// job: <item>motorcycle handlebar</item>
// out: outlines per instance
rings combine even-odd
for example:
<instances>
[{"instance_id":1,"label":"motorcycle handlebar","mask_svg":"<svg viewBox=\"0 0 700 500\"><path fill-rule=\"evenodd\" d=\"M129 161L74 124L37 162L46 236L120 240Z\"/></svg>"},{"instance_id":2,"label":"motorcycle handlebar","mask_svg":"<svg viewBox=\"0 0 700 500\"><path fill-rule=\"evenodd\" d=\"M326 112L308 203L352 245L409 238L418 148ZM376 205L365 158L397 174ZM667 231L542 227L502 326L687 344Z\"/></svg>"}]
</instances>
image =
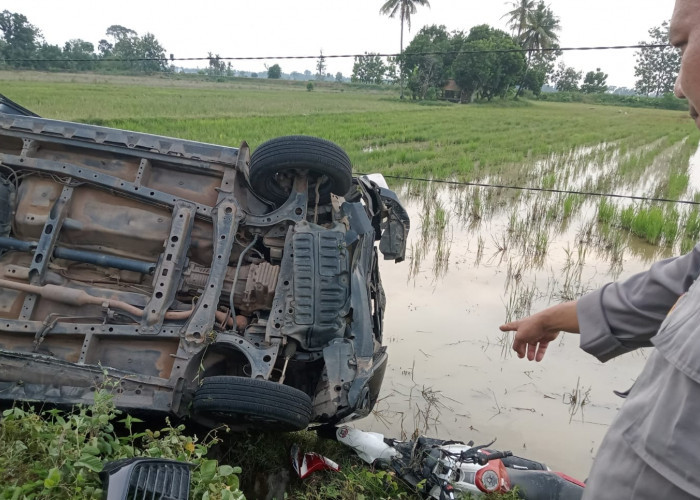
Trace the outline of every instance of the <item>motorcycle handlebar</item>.
<instances>
[{"instance_id":1,"label":"motorcycle handlebar","mask_svg":"<svg viewBox=\"0 0 700 500\"><path fill-rule=\"evenodd\" d=\"M488 460L500 459L512 456L514 454L510 451L498 451L485 456Z\"/></svg>"},{"instance_id":2,"label":"motorcycle handlebar","mask_svg":"<svg viewBox=\"0 0 700 500\"><path fill-rule=\"evenodd\" d=\"M513 455L511 451L499 451L488 454L480 453L477 451L476 453L464 452L460 455L460 459L464 461L470 461L473 463L477 463L480 465L486 465L489 461L509 457Z\"/></svg>"}]
</instances>

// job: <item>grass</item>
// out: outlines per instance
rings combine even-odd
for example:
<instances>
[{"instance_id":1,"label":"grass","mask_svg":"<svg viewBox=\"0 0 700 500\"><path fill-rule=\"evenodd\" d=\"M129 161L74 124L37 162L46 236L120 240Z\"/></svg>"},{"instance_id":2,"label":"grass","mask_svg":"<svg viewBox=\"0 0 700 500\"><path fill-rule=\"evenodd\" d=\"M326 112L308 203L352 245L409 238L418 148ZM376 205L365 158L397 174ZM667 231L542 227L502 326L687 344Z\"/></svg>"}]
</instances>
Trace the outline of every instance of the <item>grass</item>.
<instances>
[{"instance_id":1,"label":"grass","mask_svg":"<svg viewBox=\"0 0 700 500\"><path fill-rule=\"evenodd\" d=\"M389 174L472 180L493 176L516 183L522 182L541 187L543 182L521 167L523 163L567 153L576 148L608 142L625 142L631 150L660 140L666 146L693 134L693 127L684 112L626 108L624 114L614 107L542 102L513 105L455 105L428 107L409 101L400 102L391 91L362 92L333 85L317 86L312 93L299 86L264 84L249 79L216 85L155 79L146 85L143 78L121 79L117 85L102 75L90 82L36 81L6 79L0 74L4 94L43 116L236 146L244 140L253 147L272 137L289 134L318 135L337 142L347 150L357 171L378 171ZM627 160L633 164L647 163L653 151ZM553 185L556 176L550 174L543 184Z\"/></svg>"}]
</instances>

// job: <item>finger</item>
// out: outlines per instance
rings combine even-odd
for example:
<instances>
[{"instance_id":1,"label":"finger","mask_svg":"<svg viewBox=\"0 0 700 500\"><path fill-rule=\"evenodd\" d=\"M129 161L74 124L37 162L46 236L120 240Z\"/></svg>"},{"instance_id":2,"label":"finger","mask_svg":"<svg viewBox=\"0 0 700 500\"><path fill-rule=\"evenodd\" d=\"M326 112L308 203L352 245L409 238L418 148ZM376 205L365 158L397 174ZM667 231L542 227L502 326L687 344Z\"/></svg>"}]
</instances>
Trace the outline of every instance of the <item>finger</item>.
<instances>
[{"instance_id":1,"label":"finger","mask_svg":"<svg viewBox=\"0 0 700 500\"><path fill-rule=\"evenodd\" d=\"M539 347L538 347L535 359L539 363L543 358L546 352L549 342L540 342Z\"/></svg>"},{"instance_id":2,"label":"finger","mask_svg":"<svg viewBox=\"0 0 700 500\"><path fill-rule=\"evenodd\" d=\"M516 337L513 342L513 350L515 350L519 358L523 358L525 356L527 345L527 343L520 340Z\"/></svg>"},{"instance_id":3,"label":"finger","mask_svg":"<svg viewBox=\"0 0 700 500\"><path fill-rule=\"evenodd\" d=\"M536 343L532 344L532 343L527 345L527 357L529 361L533 361L534 360L536 355L537 345Z\"/></svg>"},{"instance_id":4,"label":"finger","mask_svg":"<svg viewBox=\"0 0 700 500\"><path fill-rule=\"evenodd\" d=\"M517 322L511 322L498 326L500 330L505 332L508 331L513 331L517 330Z\"/></svg>"}]
</instances>

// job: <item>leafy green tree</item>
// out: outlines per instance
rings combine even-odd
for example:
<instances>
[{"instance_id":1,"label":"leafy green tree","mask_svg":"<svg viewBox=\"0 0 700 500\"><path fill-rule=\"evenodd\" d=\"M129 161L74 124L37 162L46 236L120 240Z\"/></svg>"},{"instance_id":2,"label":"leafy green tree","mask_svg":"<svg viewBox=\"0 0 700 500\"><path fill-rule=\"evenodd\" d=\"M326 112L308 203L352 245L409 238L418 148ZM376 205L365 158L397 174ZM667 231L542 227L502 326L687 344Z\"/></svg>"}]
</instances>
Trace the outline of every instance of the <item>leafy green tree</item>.
<instances>
[{"instance_id":1,"label":"leafy green tree","mask_svg":"<svg viewBox=\"0 0 700 500\"><path fill-rule=\"evenodd\" d=\"M40 30L29 23L27 18L23 15L4 10L0 15L0 30L2 33L2 37L0 45L0 56L6 60L10 66L17 68L30 68L34 66L32 59L36 59L36 53L42 38Z\"/></svg>"},{"instance_id":2,"label":"leafy green tree","mask_svg":"<svg viewBox=\"0 0 700 500\"><path fill-rule=\"evenodd\" d=\"M209 76L213 76L215 77L224 75L226 70L226 66L225 62L221 60L220 56L218 54L214 55L210 51L208 54L209 65L205 73Z\"/></svg>"},{"instance_id":3,"label":"leafy green tree","mask_svg":"<svg viewBox=\"0 0 700 500\"><path fill-rule=\"evenodd\" d=\"M117 42L127 40L137 36L137 32L135 31L120 25L110 25L106 31L106 35L111 37Z\"/></svg>"},{"instance_id":4,"label":"leafy green tree","mask_svg":"<svg viewBox=\"0 0 700 500\"><path fill-rule=\"evenodd\" d=\"M509 3L511 10L501 17L509 17L507 23L508 27L512 30L516 37L516 38L520 38L522 32L526 29L528 16L535 7L535 0L517 0Z\"/></svg>"},{"instance_id":5,"label":"leafy green tree","mask_svg":"<svg viewBox=\"0 0 700 500\"><path fill-rule=\"evenodd\" d=\"M98 43L98 51L101 58L106 58L112 55L113 44L105 39L101 39Z\"/></svg>"},{"instance_id":6,"label":"leafy green tree","mask_svg":"<svg viewBox=\"0 0 700 500\"><path fill-rule=\"evenodd\" d=\"M267 67L268 73L268 79L280 79L282 71L280 65L278 64L274 64L274 65L268 68Z\"/></svg>"},{"instance_id":7,"label":"leafy green tree","mask_svg":"<svg viewBox=\"0 0 700 500\"><path fill-rule=\"evenodd\" d=\"M387 69L385 75L385 80L387 83L394 84L399 82L397 59L396 57L387 57Z\"/></svg>"},{"instance_id":8,"label":"leafy green tree","mask_svg":"<svg viewBox=\"0 0 700 500\"><path fill-rule=\"evenodd\" d=\"M579 91L579 83L583 75L582 71L577 71L572 67L568 67L562 62L560 62L551 79L558 91L565 92L572 92Z\"/></svg>"},{"instance_id":9,"label":"leafy green tree","mask_svg":"<svg viewBox=\"0 0 700 500\"><path fill-rule=\"evenodd\" d=\"M375 53L366 53L362 56L354 56L353 72L351 78L352 81L366 84L379 84L383 82L387 67L382 57Z\"/></svg>"},{"instance_id":10,"label":"leafy green tree","mask_svg":"<svg viewBox=\"0 0 700 500\"><path fill-rule=\"evenodd\" d=\"M641 49L636 54L635 75L638 79L635 84L635 90L640 94L647 95L660 96L673 91L675 81L680 69L680 55L677 50L668 44L669 36L669 22L665 21L659 26L651 28L648 32L651 39L649 42L639 42L639 45L649 46ZM650 47L653 45L662 45L662 47Z\"/></svg>"},{"instance_id":11,"label":"leafy green tree","mask_svg":"<svg viewBox=\"0 0 700 500\"><path fill-rule=\"evenodd\" d=\"M65 43L62 52L64 57L67 61L67 67L71 70L80 71L93 70L95 66L96 55L94 53L94 46L92 43L79 39L71 39Z\"/></svg>"},{"instance_id":12,"label":"leafy green tree","mask_svg":"<svg viewBox=\"0 0 700 500\"><path fill-rule=\"evenodd\" d=\"M109 55L104 58L118 60L113 63L113 69L120 70L133 70L143 72L153 72L166 71L168 67L164 49L152 33L148 33L140 38L137 32L133 30L120 25L112 25L106 29L106 35L114 40L113 45L104 40L100 42L101 52Z\"/></svg>"},{"instance_id":13,"label":"leafy green tree","mask_svg":"<svg viewBox=\"0 0 700 500\"><path fill-rule=\"evenodd\" d=\"M417 6L425 6L430 7L430 4L428 0L387 0L380 9L380 14L387 15L392 18L399 14L401 25L400 48L400 54L403 54L404 24L406 24L410 33L411 23L411 16L417 12ZM401 89L401 98L403 99L404 95L403 90L403 70L401 73L401 81L400 85Z\"/></svg>"},{"instance_id":14,"label":"leafy green tree","mask_svg":"<svg viewBox=\"0 0 700 500\"><path fill-rule=\"evenodd\" d=\"M65 56L61 48L57 45L51 45L44 42L40 44L36 51L36 60L33 64L33 68L44 71L53 70L69 70L69 62L63 60Z\"/></svg>"},{"instance_id":15,"label":"leafy green tree","mask_svg":"<svg viewBox=\"0 0 700 500\"><path fill-rule=\"evenodd\" d=\"M342 72L337 72L335 76L335 81L338 82L342 82L344 78Z\"/></svg>"},{"instance_id":16,"label":"leafy green tree","mask_svg":"<svg viewBox=\"0 0 700 500\"><path fill-rule=\"evenodd\" d=\"M595 93L602 93L606 92L608 87L606 83L608 75L606 73L602 72L600 68L596 68L596 71L589 71L584 78L584 82L581 86L581 91L588 94Z\"/></svg>"},{"instance_id":17,"label":"leafy green tree","mask_svg":"<svg viewBox=\"0 0 700 500\"><path fill-rule=\"evenodd\" d=\"M471 98L484 98L490 101L494 97L505 97L509 88L513 87L521 78L526 65L525 55L521 52L517 51L520 47L509 34L501 30L495 29L487 25L481 25L472 28L452 66L455 80L465 94Z\"/></svg>"},{"instance_id":18,"label":"leafy green tree","mask_svg":"<svg viewBox=\"0 0 700 500\"><path fill-rule=\"evenodd\" d=\"M401 74L409 74L407 86L414 98L424 99L431 88L442 88L448 79L448 72L455 56L449 53L454 49L451 37L444 25L433 25L423 27L408 45L400 58ZM461 33L454 35L463 38Z\"/></svg>"},{"instance_id":19,"label":"leafy green tree","mask_svg":"<svg viewBox=\"0 0 700 500\"><path fill-rule=\"evenodd\" d=\"M147 33L142 37L137 39L136 52L136 57L143 60L139 62L140 70L148 73L155 72L163 72L168 70L168 66L165 51L153 34Z\"/></svg>"},{"instance_id":20,"label":"leafy green tree","mask_svg":"<svg viewBox=\"0 0 700 500\"><path fill-rule=\"evenodd\" d=\"M530 65L530 67L525 70L519 85L518 94L519 95L526 89L530 90L535 96L539 96L548 76L548 69L549 65L545 64L539 64L537 65Z\"/></svg>"}]
</instances>

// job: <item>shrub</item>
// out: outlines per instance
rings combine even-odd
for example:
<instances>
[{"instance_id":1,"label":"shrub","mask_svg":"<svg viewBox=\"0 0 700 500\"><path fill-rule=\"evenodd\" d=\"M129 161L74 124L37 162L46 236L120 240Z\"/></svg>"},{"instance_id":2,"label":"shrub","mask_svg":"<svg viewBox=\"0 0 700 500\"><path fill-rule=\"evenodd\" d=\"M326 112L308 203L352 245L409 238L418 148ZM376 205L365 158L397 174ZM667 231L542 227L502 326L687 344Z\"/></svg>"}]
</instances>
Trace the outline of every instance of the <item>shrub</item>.
<instances>
[{"instance_id":1,"label":"shrub","mask_svg":"<svg viewBox=\"0 0 700 500\"><path fill-rule=\"evenodd\" d=\"M204 500L234 500L244 498L238 487L240 468L223 465L206 457L210 447L219 441L215 432L208 435L202 443L196 437L184 435L185 425L173 426L168 422L162 430L133 433L134 424L142 421L127 414L122 420L116 420L122 413L114 406L112 394L104 387L95 391L95 403L90 406L80 406L70 412L54 409L38 412L33 407L5 409L0 425L0 472L3 477L3 486L0 495L1 499L16 499L25 498L54 500L103 499L103 492L99 473L106 462L131 457L156 457L185 461L193 464L191 486L191 497ZM126 436L118 436L114 426L118 421L126 430Z\"/></svg>"},{"instance_id":2,"label":"shrub","mask_svg":"<svg viewBox=\"0 0 700 500\"><path fill-rule=\"evenodd\" d=\"M586 94L579 92L547 92L542 94L537 98L541 100L555 102L579 102L588 104L607 105L614 105L628 107L637 107L676 110L687 110L687 102L677 98L671 93L667 94L662 97L653 97L633 95L622 95L601 93L591 94Z\"/></svg>"}]
</instances>

